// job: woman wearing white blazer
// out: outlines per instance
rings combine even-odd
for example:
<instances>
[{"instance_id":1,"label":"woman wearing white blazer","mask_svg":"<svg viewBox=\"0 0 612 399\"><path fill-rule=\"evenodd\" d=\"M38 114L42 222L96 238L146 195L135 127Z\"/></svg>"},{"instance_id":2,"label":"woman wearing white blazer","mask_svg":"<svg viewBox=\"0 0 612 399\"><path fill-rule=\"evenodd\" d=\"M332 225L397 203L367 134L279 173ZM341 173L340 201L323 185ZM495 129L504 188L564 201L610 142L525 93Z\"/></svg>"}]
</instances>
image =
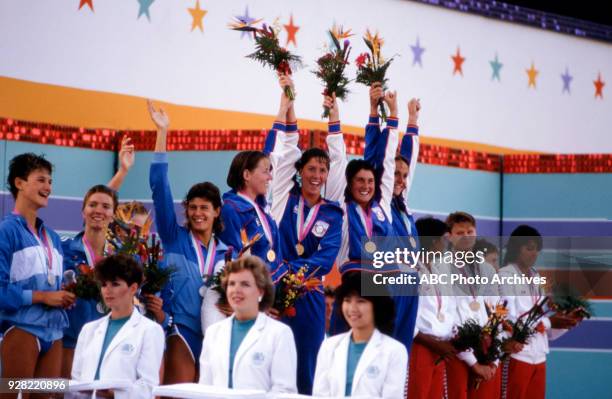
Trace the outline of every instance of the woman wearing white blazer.
<instances>
[{"instance_id":1,"label":"woman wearing white blazer","mask_svg":"<svg viewBox=\"0 0 612 399\"><path fill-rule=\"evenodd\" d=\"M152 398L152 388L159 384L160 369L164 348L164 333L159 325L143 316L133 307L133 299L143 278L142 268L132 257L125 255L112 255L97 263L94 270L96 277L101 284L101 293L106 306L112 310L109 315L84 325L79 335L76 346L71 376L73 380L85 382L99 380L130 380L133 384L129 391L118 391L114 393L114 398ZM112 392L98 392L99 396L112 396Z\"/></svg>"},{"instance_id":2,"label":"woman wearing white blazer","mask_svg":"<svg viewBox=\"0 0 612 399\"><path fill-rule=\"evenodd\" d=\"M274 303L274 288L267 267L259 257L247 256L226 264L221 284L225 290L228 302L234 312L231 317L211 325L206 331L200 358L200 384L241 389L253 389L279 393L296 393L297 356L292 330L286 325L262 313Z\"/></svg>"},{"instance_id":3,"label":"woman wearing white blazer","mask_svg":"<svg viewBox=\"0 0 612 399\"><path fill-rule=\"evenodd\" d=\"M408 357L407 351L404 345L390 336L393 330L394 310L394 301L384 291L383 287L373 285L371 275L361 272L343 274L342 283L337 290L336 299L342 316L351 328L349 332L330 337L324 341L318 354L313 391L313 396L330 397L352 396L357 397L395 399L404 399Z\"/></svg>"}]
</instances>

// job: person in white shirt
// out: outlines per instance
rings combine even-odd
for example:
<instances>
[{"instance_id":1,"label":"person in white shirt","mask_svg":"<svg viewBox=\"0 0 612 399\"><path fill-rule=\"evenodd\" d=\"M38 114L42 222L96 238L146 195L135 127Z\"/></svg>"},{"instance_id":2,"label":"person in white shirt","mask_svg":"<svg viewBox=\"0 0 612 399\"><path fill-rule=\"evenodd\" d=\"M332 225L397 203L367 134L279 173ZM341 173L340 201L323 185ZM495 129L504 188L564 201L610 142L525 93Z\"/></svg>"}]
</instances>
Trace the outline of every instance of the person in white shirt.
<instances>
[{"instance_id":1,"label":"person in white shirt","mask_svg":"<svg viewBox=\"0 0 612 399\"><path fill-rule=\"evenodd\" d=\"M101 293L105 304L111 311L107 316L84 325L78 337L72 366L71 379L88 383L97 380L130 380L133 384L129 391L98 391L96 395L120 398L151 398L152 389L159 384L160 369L164 348L164 334L162 328L156 323L140 314L133 304L134 298L143 279L143 269L131 256L119 254L110 256L98 262L94 267L95 276L101 284Z\"/></svg>"},{"instance_id":2,"label":"person in white shirt","mask_svg":"<svg viewBox=\"0 0 612 399\"><path fill-rule=\"evenodd\" d=\"M568 315L556 313L548 317L543 317L536 326L537 333L529 339L520 352L512 354L506 365L503 389L507 399L544 399L546 383L546 356L549 351L548 340L556 338L578 323L578 319ZM500 278L516 276L541 277L534 267L543 244L541 234L535 229L526 225L520 225L511 234L504 259L503 266L499 272ZM527 312L546 295L541 284L500 284L501 297L508 302L508 318L514 321L521 315Z\"/></svg>"},{"instance_id":3,"label":"person in white shirt","mask_svg":"<svg viewBox=\"0 0 612 399\"><path fill-rule=\"evenodd\" d=\"M313 395L321 397L339 397L346 396L393 399L405 398L405 389L408 354L404 345L390 336L393 331L394 309L394 302L388 295L384 295L385 288L380 286L375 287L370 274L361 272L343 274L342 283L336 291L336 300L339 305L341 316L351 328L348 332L327 338L323 343L318 353L313 390Z\"/></svg>"},{"instance_id":4,"label":"person in white shirt","mask_svg":"<svg viewBox=\"0 0 612 399\"><path fill-rule=\"evenodd\" d=\"M246 256L225 265L222 281L222 286L225 290L228 302L234 312L232 316L209 326L205 333L200 360L200 384L239 389L251 389L277 393L296 393L297 356L294 338L290 327L262 313L270 308L274 301L274 287L267 267L261 259L255 256Z\"/></svg>"}]
</instances>

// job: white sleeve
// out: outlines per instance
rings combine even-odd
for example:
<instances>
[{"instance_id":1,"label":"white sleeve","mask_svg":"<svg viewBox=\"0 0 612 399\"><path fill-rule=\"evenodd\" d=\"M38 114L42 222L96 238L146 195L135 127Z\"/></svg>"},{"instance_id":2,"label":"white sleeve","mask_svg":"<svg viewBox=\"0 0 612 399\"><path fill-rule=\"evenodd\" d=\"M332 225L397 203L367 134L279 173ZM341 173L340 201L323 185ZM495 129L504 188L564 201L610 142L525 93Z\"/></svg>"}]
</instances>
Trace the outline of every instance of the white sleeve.
<instances>
[{"instance_id":1,"label":"white sleeve","mask_svg":"<svg viewBox=\"0 0 612 399\"><path fill-rule=\"evenodd\" d=\"M297 354L293 334L290 328L283 324L282 327L284 327L278 337L274 350L270 373L271 373L271 385L270 392L281 393L297 393Z\"/></svg>"},{"instance_id":2,"label":"white sleeve","mask_svg":"<svg viewBox=\"0 0 612 399\"><path fill-rule=\"evenodd\" d=\"M313 386L313 396L326 397L332 396L330 383L330 379L332 376L331 368L333 349L329 344L330 340L325 339L320 348L317 356L316 367Z\"/></svg>"},{"instance_id":3,"label":"white sleeve","mask_svg":"<svg viewBox=\"0 0 612 399\"><path fill-rule=\"evenodd\" d=\"M412 135L412 156L409 162L409 172L406 184L406 187L403 193L403 198L407 209L409 209L408 204L408 198L413 181L414 176L417 162L419 153L419 136L415 134L416 135Z\"/></svg>"},{"instance_id":4,"label":"white sleeve","mask_svg":"<svg viewBox=\"0 0 612 399\"><path fill-rule=\"evenodd\" d=\"M386 126L389 130L388 139L385 150L385 155L383 163L383 174L381 178L381 199L380 204L390 223L392 223L391 201L392 201L395 176L394 177L395 169L395 160L398 143L398 132L397 128Z\"/></svg>"},{"instance_id":5,"label":"white sleeve","mask_svg":"<svg viewBox=\"0 0 612 399\"><path fill-rule=\"evenodd\" d=\"M325 191L325 198L332 201L336 201L341 204L345 203L344 192L347 184L345 176L346 167L348 163L347 156L346 147L342 133L331 133L327 135L326 141L330 158L330 168Z\"/></svg>"},{"instance_id":6,"label":"white sleeve","mask_svg":"<svg viewBox=\"0 0 612 399\"><path fill-rule=\"evenodd\" d=\"M209 360L211 360L211 350L210 352L211 345L214 345L214 335L213 327L209 327L205 332L204 337L202 348L199 360L199 384L209 385L213 384L212 372L211 367Z\"/></svg>"},{"instance_id":7,"label":"white sleeve","mask_svg":"<svg viewBox=\"0 0 612 399\"><path fill-rule=\"evenodd\" d=\"M136 371L137 379L133 385L130 398L138 398L147 399L152 397L152 392L153 388L159 385L160 370L165 346L165 339L163 329L156 323L148 327L143 337L142 349L136 367Z\"/></svg>"},{"instance_id":8,"label":"white sleeve","mask_svg":"<svg viewBox=\"0 0 612 399\"><path fill-rule=\"evenodd\" d=\"M401 347L391 353L387 367L387 371L384 384L383 385L382 398L387 399L402 399L406 397L405 390L408 366L408 356L406 348L402 345Z\"/></svg>"},{"instance_id":9,"label":"white sleeve","mask_svg":"<svg viewBox=\"0 0 612 399\"><path fill-rule=\"evenodd\" d=\"M82 329L78 336L77 342L73 356L73 362L71 372L71 380L82 381L82 362L84 355L83 351L89 343L88 331L89 329L86 324Z\"/></svg>"},{"instance_id":10,"label":"white sleeve","mask_svg":"<svg viewBox=\"0 0 612 399\"><path fill-rule=\"evenodd\" d=\"M301 152L298 146L299 138L299 133L288 133L278 130L276 137L276 144L271 154L273 169L273 177L271 185L272 195L271 215L279 225L283 216L290 192L293 187L293 178L296 173L294 165L301 157Z\"/></svg>"}]
</instances>

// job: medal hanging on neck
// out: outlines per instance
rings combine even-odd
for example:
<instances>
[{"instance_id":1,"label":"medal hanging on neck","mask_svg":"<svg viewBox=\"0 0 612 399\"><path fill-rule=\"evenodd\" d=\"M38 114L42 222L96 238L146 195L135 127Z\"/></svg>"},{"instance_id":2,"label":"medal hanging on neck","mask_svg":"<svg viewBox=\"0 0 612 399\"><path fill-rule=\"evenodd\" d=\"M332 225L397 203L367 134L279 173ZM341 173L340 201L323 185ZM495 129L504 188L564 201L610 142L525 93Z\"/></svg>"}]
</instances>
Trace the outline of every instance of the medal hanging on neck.
<instances>
[{"instance_id":1,"label":"medal hanging on neck","mask_svg":"<svg viewBox=\"0 0 612 399\"><path fill-rule=\"evenodd\" d=\"M436 316L438 320L442 323L445 321L445 315L441 312L442 308L442 296L437 285L438 284L431 284L433 287L436 297L436 303L437 309ZM419 264L419 270L431 276L431 273L428 267L420 263Z\"/></svg>"},{"instance_id":2,"label":"medal hanging on neck","mask_svg":"<svg viewBox=\"0 0 612 399\"><path fill-rule=\"evenodd\" d=\"M297 221L296 225L297 229L297 234L298 242L295 247L298 256L302 256L304 254L305 250L304 246L302 242L310 231L315 221L320 208L320 203L311 208L305 220L304 219L304 214L305 202L303 196L300 196L298 206Z\"/></svg>"},{"instance_id":3,"label":"medal hanging on neck","mask_svg":"<svg viewBox=\"0 0 612 399\"><path fill-rule=\"evenodd\" d=\"M468 288L472 297L472 301L469 303L469 307L473 312L477 312L479 311L481 306L477 299L476 291L473 287L472 284L468 284ZM467 265L462 268L460 268L461 272L466 278L470 277L465 270L468 266Z\"/></svg>"},{"instance_id":4,"label":"medal hanging on neck","mask_svg":"<svg viewBox=\"0 0 612 399\"><path fill-rule=\"evenodd\" d=\"M401 216L408 233L409 241L412 248L416 248L417 244L412 231L412 224L410 219L407 213L403 211L400 211Z\"/></svg>"},{"instance_id":5,"label":"medal hanging on neck","mask_svg":"<svg viewBox=\"0 0 612 399\"><path fill-rule=\"evenodd\" d=\"M106 248L106 240L103 248L103 254L101 257L96 254L91 244L87 239L85 235L83 235L82 240L83 245L85 254L86 255L87 263L92 269L98 261L105 256Z\"/></svg>"},{"instance_id":6,"label":"medal hanging on neck","mask_svg":"<svg viewBox=\"0 0 612 399\"><path fill-rule=\"evenodd\" d=\"M274 262L276 259L276 254L274 250L274 241L272 235L272 231L267 219L265 212L261 208L257 203L242 193L238 193L238 195L252 205L255 210L263 230L265 236L268 241L269 245L269 249L267 252L266 257L269 262Z\"/></svg>"},{"instance_id":7,"label":"medal hanging on neck","mask_svg":"<svg viewBox=\"0 0 612 399\"><path fill-rule=\"evenodd\" d=\"M367 214L360 205L356 205L356 209L365 231L368 239L364 246L365 252L372 253L376 251L376 245L372 239L373 231L373 225L372 218L371 209L368 209Z\"/></svg>"},{"instance_id":8,"label":"medal hanging on neck","mask_svg":"<svg viewBox=\"0 0 612 399\"><path fill-rule=\"evenodd\" d=\"M214 234L211 237L209 243L206 257L204 257L200 240L197 239L191 231L190 235L195 252L198 264L198 269L205 284L199 290L200 295L204 296L206 289L207 280L213 277L214 271L214 266L216 254L216 244Z\"/></svg>"},{"instance_id":9,"label":"medal hanging on neck","mask_svg":"<svg viewBox=\"0 0 612 399\"><path fill-rule=\"evenodd\" d=\"M49 238L45 228L41 229L42 240L36 235L34 231L31 231L40 247L42 248L44 255L43 257L47 272L47 280L50 286L56 286L56 277L53 273L53 244Z\"/></svg>"}]
</instances>

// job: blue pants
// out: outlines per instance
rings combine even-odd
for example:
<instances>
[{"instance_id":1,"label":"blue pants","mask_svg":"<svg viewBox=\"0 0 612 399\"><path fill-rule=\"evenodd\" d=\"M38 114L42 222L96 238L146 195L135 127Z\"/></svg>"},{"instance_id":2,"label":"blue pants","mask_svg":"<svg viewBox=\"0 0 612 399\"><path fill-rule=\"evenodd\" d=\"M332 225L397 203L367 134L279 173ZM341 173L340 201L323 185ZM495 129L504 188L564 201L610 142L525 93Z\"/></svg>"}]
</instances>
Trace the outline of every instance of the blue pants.
<instances>
[{"instance_id":1,"label":"blue pants","mask_svg":"<svg viewBox=\"0 0 612 399\"><path fill-rule=\"evenodd\" d=\"M312 390L318 352L325 335L325 300L323 294L313 290L298 300L295 305L296 309L296 316L291 318L286 317L282 320L291 327L294 337L296 346L298 363L297 370L297 386L299 394L312 395Z\"/></svg>"}]
</instances>

